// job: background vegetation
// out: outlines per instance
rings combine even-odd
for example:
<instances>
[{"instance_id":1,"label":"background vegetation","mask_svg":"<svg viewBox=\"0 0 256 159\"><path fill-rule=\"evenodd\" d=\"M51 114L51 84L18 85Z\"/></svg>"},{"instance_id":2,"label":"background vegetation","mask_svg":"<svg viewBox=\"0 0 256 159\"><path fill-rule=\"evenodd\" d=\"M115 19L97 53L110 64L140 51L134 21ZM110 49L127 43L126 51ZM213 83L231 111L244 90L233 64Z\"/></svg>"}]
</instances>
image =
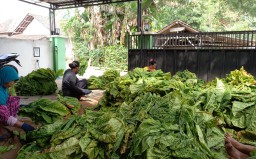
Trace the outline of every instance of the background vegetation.
<instances>
[{"instance_id":1,"label":"background vegetation","mask_svg":"<svg viewBox=\"0 0 256 159\"><path fill-rule=\"evenodd\" d=\"M68 10L68 13L65 9L65 14L62 19L62 28L69 37L73 45L73 50L75 54L75 58L79 60L83 65L82 72L88 65L111 68L118 68L122 70L127 69L127 48L125 48L126 40L125 35L135 33L137 30L137 1L130 2L107 5L95 6ZM142 6L143 10L142 21L150 24L150 31L157 31L175 20L180 20L201 31L225 31L248 30L254 30L256 22L256 12L254 12L256 5L252 0L178 0L143 0Z\"/></svg>"}]
</instances>

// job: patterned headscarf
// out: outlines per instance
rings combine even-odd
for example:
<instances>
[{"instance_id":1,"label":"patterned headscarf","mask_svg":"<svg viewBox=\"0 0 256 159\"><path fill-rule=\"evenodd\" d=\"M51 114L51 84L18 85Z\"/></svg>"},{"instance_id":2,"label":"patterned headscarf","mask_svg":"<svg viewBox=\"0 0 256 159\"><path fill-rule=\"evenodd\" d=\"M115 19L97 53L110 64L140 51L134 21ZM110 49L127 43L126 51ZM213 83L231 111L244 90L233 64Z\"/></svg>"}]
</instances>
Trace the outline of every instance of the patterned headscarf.
<instances>
[{"instance_id":1,"label":"patterned headscarf","mask_svg":"<svg viewBox=\"0 0 256 159\"><path fill-rule=\"evenodd\" d=\"M4 84L9 82L18 80L19 79L17 70L13 67L9 66L4 66L4 67L0 69L0 105L6 105L7 100L8 96L8 88L6 88L5 89Z\"/></svg>"}]
</instances>

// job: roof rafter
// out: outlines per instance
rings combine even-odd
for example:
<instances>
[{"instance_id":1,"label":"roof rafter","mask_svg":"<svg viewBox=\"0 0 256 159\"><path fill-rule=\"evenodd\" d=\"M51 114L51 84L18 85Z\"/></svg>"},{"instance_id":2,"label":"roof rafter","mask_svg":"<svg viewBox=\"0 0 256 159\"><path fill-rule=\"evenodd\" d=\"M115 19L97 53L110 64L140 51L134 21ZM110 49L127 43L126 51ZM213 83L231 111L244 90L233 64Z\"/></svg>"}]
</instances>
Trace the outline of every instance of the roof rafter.
<instances>
[{"instance_id":1,"label":"roof rafter","mask_svg":"<svg viewBox=\"0 0 256 159\"><path fill-rule=\"evenodd\" d=\"M28 14L25 16L25 17L19 24L15 29L14 31L10 32L8 32L8 36L16 35L18 34L22 34L29 24L33 21L34 17L32 15Z\"/></svg>"}]
</instances>

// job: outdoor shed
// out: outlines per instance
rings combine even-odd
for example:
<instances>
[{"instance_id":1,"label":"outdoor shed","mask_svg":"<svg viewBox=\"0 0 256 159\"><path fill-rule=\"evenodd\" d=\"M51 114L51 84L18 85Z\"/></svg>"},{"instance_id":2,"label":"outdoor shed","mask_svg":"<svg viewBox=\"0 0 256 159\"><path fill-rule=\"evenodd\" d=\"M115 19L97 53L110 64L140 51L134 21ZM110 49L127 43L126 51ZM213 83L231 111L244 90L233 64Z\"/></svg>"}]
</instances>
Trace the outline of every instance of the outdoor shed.
<instances>
[{"instance_id":1,"label":"outdoor shed","mask_svg":"<svg viewBox=\"0 0 256 159\"><path fill-rule=\"evenodd\" d=\"M178 20L171 23L159 31L155 34L129 35L128 42L128 69L131 70L137 67L145 67L148 63L149 59L154 58L157 63L157 68L162 70L165 72L171 72L172 75L179 71L189 70L190 71L197 74L199 78L209 81L217 77L223 77L227 74L236 69L240 69L243 65L248 72L256 76L256 67L254 63L256 59L256 31L238 31L216 32L201 32L181 21Z\"/></svg>"},{"instance_id":2,"label":"outdoor shed","mask_svg":"<svg viewBox=\"0 0 256 159\"><path fill-rule=\"evenodd\" d=\"M163 34L178 33L198 33L199 31L193 28L189 25L184 22L183 22L180 20L176 20L174 21L163 28L156 33L159 34Z\"/></svg>"}]
</instances>

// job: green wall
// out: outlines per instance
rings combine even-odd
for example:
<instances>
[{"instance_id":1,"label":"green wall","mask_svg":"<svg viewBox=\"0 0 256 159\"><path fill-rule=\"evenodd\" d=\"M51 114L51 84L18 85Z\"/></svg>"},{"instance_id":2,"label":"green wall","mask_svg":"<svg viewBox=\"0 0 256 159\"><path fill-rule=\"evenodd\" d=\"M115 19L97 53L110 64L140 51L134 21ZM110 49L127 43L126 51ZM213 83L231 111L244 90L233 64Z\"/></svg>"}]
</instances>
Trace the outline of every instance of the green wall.
<instances>
[{"instance_id":1,"label":"green wall","mask_svg":"<svg viewBox=\"0 0 256 159\"><path fill-rule=\"evenodd\" d=\"M54 69L56 72L61 69L65 70L66 68L66 59L65 61L66 56L65 39L64 37L52 37L52 41L53 53L54 65Z\"/></svg>"}]
</instances>

